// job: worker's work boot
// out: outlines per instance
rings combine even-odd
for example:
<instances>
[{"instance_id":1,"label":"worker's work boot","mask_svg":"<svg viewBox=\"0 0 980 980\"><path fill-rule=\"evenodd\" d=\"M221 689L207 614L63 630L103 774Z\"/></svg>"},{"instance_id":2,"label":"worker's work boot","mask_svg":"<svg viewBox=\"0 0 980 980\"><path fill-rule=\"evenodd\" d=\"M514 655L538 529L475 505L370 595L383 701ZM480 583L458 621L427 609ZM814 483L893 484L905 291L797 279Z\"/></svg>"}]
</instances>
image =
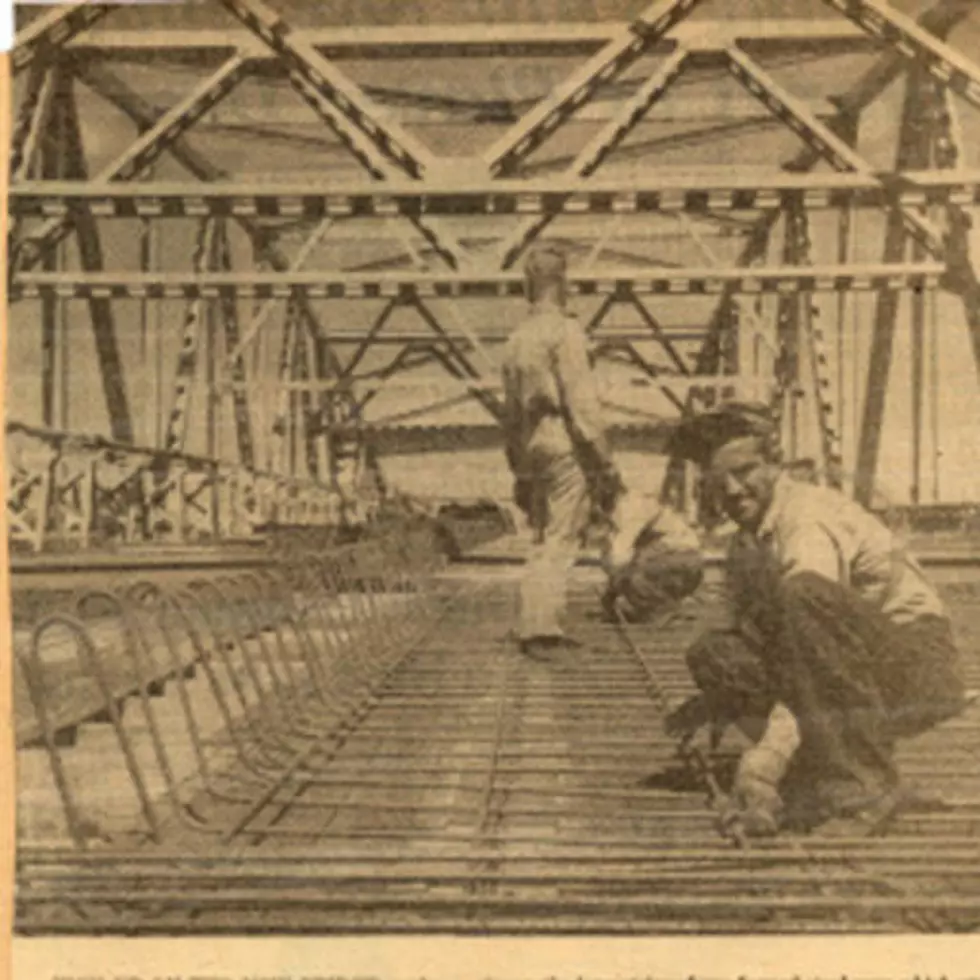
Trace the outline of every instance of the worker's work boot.
<instances>
[{"instance_id":1,"label":"worker's work boot","mask_svg":"<svg viewBox=\"0 0 980 980\"><path fill-rule=\"evenodd\" d=\"M578 641L564 634L548 634L524 637L519 640L519 647L522 654L531 657L545 657L549 655L577 648L581 645Z\"/></svg>"}]
</instances>

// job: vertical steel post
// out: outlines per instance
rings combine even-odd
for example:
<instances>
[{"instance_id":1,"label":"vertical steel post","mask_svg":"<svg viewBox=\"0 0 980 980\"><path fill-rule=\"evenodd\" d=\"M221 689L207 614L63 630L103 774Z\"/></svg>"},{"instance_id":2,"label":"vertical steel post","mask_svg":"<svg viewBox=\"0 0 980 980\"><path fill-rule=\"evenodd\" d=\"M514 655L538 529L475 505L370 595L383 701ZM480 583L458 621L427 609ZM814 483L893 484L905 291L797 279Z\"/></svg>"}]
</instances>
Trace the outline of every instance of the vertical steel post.
<instances>
[{"instance_id":1,"label":"vertical steel post","mask_svg":"<svg viewBox=\"0 0 980 980\"><path fill-rule=\"evenodd\" d=\"M900 291L888 288L881 291L878 296L865 387L864 407L859 435L855 480L855 496L862 504L871 505L874 494L877 465L885 416L885 409L900 303ZM928 155L921 129L922 123L924 68L914 68L909 72L902 114L896 168L900 171L923 167ZM900 209L894 206L888 212L883 259L884 263L901 262L906 258L907 246L906 226Z\"/></svg>"},{"instance_id":2,"label":"vertical steel post","mask_svg":"<svg viewBox=\"0 0 980 980\"><path fill-rule=\"evenodd\" d=\"M58 425L58 370L66 371L65 359L59 356L59 346L65 339L59 336L59 313L64 302L52 294L41 296L41 412L43 426L54 427ZM64 68L54 67L50 70L55 73L53 84L55 90L47 133L41 134L38 158L41 179L64 179L66 175L67 139L65 114L66 102L62 96L65 90ZM65 259L64 248L45 253L42 266L46 272L56 271ZM62 404L59 414L64 415L66 410Z\"/></svg>"},{"instance_id":3,"label":"vertical steel post","mask_svg":"<svg viewBox=\"0 0 980 980\"><path fill-rule=\"evenodd\" d=\"M129 401L126 389L124 367L120 351L112 301L104 297L93 297L88 300L88 308L94 335L102 385L112 437L118 442L132 443L134 435ZM74 87L73 77L66 72L55 94L62 106L66 145L66 176L73 180L89 180ZM82 269L86 272L104 272L103 251L97 221L91 214L79 209L75 217L74 228Z\"/></svg>"}]
</instances>

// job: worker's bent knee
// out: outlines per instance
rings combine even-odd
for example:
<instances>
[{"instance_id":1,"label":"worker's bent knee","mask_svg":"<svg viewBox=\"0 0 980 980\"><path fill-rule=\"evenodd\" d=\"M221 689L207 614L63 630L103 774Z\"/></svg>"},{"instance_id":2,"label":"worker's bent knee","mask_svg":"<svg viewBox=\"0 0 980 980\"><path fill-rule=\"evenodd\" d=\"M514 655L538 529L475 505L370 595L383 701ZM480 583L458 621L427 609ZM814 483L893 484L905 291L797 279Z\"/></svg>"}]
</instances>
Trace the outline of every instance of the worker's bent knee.
<instances>
[{"instance_id":1,"label":"worker's bent knee","mask_svg":"<svg viewBox=\"0 0 980 980\"><path fill-rule=\"evenodd\" d=\"M784 579L776 586L776 595L772 598L784 608L790 607L794 609L826 611L837 606L850 608L854 603L854 593L843 585L814 572L800 572Z\"/></svg>"},{"instance_id":2,"label":"worker's bent knee","mask_svg":"<svg viewBox=\"0 0 980 980\"><path fill-rule=\"evenodd\" d=\"M772 699L768 674L760 655L742 634L732 631L710 631L698 639L687 651L686 662L695 683L701 691L711 699L716 711L726 715L737 716L746 712L752 714L767 711Z\"/></svg>"},{"instance_id":3,"label":"worker's bent knee","mask_svg":"<svg viewBox=\"0 0 980 980\"><path fill-rule=\"evenodd\" d=\"M702 687L702 680L707 684L712 684L719 678L723 678L729 675L748 671L761 673L762 669L758 657L741 634L734 631L714 630L701 635L686 652L687 665L695 681Z\"/></svg>"}]
</instances>

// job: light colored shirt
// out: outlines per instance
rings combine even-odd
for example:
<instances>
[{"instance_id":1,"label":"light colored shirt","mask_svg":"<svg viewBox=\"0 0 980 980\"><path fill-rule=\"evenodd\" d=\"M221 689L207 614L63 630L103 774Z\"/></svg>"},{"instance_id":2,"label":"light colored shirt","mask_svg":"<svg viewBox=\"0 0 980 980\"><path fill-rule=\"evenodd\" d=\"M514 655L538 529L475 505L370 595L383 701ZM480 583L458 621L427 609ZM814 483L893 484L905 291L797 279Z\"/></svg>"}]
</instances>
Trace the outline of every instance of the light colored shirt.
<instances>
[{"instance_id":1,"label":"light colored shirt","mask_svg":"<svg viewBox=\"0 0 980 980\"><path fill-rule=\"evenodd\" d=\"M629 491L620 498L613 516L613 528L608 545L607 562L613 569L627 564L632 557L635 548L649 540L659 539L665 548L672 551L700 550L700 542L696 533L683 517L671 508L662 504L655 494Z\"/></svg>"},{"instance_id":2,"label":"light colored shirt","mask_svg":"<svg viewBox=\"0 0 980 980\"><path fill-rule=\"evenodd\" d=\"M779 574L785 578L808 571L851 588L897 623L907 623L926 615L946 617L945 608L918 564L886 526L867 510L838 490L797 482L785 475L777 479L772 502L754 536L755 541L775 560ZM729 574L737 576L741 567L751 574L751 563L738 562L738 548L753 545L741 531L733 540L730 551ZM741 585L734 581L733 592L737 595Z\"/></svg>"},{"instance_id":3,"label":"light colored shirt","mask_svg":"<svg viewBox=\"0 0 980 980\"><path fill-rule=\"evenodd\" d=\"M591 446L599 459L608 459L608 443L596 378L589 361L586 336L579 322L556 308L544 308L534 312L513 333L505 346L501 366L504 391L504 411L503 424L508 462L515 473L534 469L536 458L552 458L569 454L576 447Z\"/></svg>"}]
</instances>

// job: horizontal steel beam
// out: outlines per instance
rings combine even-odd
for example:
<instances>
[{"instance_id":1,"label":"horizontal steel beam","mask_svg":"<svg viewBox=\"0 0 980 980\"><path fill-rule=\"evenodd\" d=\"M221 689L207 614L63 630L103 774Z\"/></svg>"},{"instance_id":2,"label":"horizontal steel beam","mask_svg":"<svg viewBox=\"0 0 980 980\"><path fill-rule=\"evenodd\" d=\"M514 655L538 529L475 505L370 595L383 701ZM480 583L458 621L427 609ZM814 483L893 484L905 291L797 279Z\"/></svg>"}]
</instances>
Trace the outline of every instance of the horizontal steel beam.
<instances>
[{"instance_id":1,"label":"horizontal steel beam","mask_svg":"<svg viewBox=\"0 0 980 980\"><path fill-rule=\"evenodd\" d=\"M9 188L9 211L16 216L62 217L74 206L83 206L99 217L201 217L211 214L248 217L310 218L384 217L464 214L616 214L674 212L750 211L802 205L811 208L837 208L844 205L878 207L897 202L913 207L950 202L965 207L980 206L980 169L911 171L902 173L850 173L739 175L727 170L723 175L657 174L640 175L630 180L607 180L560 176L546 180L451 181L424 183L392 180L384 183L333 184L326 188L308 184L192 183L143 182L126 186L108 183L31 180Z\"/></svg>"},{"instance_id":2,"label":"horizontal steel beam","mask_svg":"<svg viewBox=\"0 0 980 980\"><path fill-rule=\"evenodd\" d=\"M622 33L629 25L620 21L571 23L457 24L340 27L297 29L292 34L335 60L419 57L442 58L513 55L586 56ZM666 40L650 48L659 52L678 42L690 47L708 45L720 49L741 38L767 47L814 42L844 41L855 47L870 48L874 42L855 26L837 17L817 20L791 19L696 21L675 26ZM258 59L274 60L275 56L249 32L238 30L165 30L110 30L77 38L70 44L73 52L95 51L110 54L118 51L191 52L213 51L216 56L234 47Z\"/></svg>"},{"instance_id":3,"label":"horizontal steel beam","mask_svg":"<svg viewBox=\"0 0 980 980\"><path fill-rule=\"evenodd\" d=\"M288 297L292 291L319 299L480 298L522 297L524 282L520 273L465 274L391 273L376 275L350 274L313 270L309 271L230 273L134 273L122 271L101 273L35 272L17 275L10 290L11 299L36 297L48 293L67 298L97 297L147 299L186 299L230 293L251 298ZM631 294L716 296L733 287L740 293L834 292L844 290L916 289L937 287L946 267L940 263L924 263L797 267L668 269L658 273L647 269L626 275L621 269L571 273L569 290L576 295L616 295L628 299Z\"/></svg>"},{"instance_id":4,"label":"horizontal steel beam","mask_svg":"<svg viewBox=\"0 0 980 980\"><path fill-rule=\"evenodd\" d=\"M371 338L371 346L415 345L432 346L454 344L464 348L471 346L472 336L449 330L443 336L421 331L410 333L392 329ZM647 343L660 345L656 336L647 329L602 327L589 335L596 345L612 345ZM324 341L330 345L359 344L366 338L367 329L358 330L350 328L341 330L331 327L324 335ZM689 326L684 328L664 329L662 336L673 343L695 343L703 340L706 332L705 328ZM504 344L511 338L512 331L505 329L495 329L485 330L474 325L471 333L483 344Z\"/></svg>"},{"instance_id":5,"label":"horizontal steel beam","mask_svg":"<svg viewBox=\"0 0 980 980\"><path fill-rule=\"evenodd\" d=\"M378 381L356 382L359 396L371 391L421 394L437 398L464 392L489 392L502 395L503 387L498 381L489 381L476 378L457 378L447 375L426 380L402 379L392 378ZM757 376L701 375L659 375L654 379L638 377L626 383L625 387L666 389L686 394L692 388L714 388L755 389L772 383L769 379ZM350 382L346 380L328 379L310 379L279 382L274 380L270 384L289 391L308 392L324 392L349 390ZM260 383L228 381L215 386L218 391L247 391L263 387ZM599 380L600 393L606 396L614 395L624 387L622 379L607 383L605 378Z\"/></svg>"},{"instance_id":6,"label":"horizontal steel beam","mask_svg":"<svg viewBox=\"0 0 980 980\"><path fill-rule=\"evenodd\" d=\"M513 110L500 104L491 92L487 97L454 103L450 100L428 103L422 95L415 101L412 95L393 89L363 86L377 105L394 114L402 125L437 125L442 129L500 124L512 120ZM302 105L283 102L274 105L220 106L198 124L198 129L220 130L227 127L241 127L251 131L286 132L296 135L310 135L318 125ZM688 125L696 122L757 124L774 118L756 103L727 101L685 93L676 103L660 106L650 123L657 126L682 123ZM623 96L597 97L577 110L565 125L577 127L617 119L624 109ZM802 100L812 114L826 121L836 116L838 110L831 99L818 96ZM622 83L623 93L629 92L632 84ZM262 74L255 72L253 77L262 78Z\"/></svg>"}]
</instances>

